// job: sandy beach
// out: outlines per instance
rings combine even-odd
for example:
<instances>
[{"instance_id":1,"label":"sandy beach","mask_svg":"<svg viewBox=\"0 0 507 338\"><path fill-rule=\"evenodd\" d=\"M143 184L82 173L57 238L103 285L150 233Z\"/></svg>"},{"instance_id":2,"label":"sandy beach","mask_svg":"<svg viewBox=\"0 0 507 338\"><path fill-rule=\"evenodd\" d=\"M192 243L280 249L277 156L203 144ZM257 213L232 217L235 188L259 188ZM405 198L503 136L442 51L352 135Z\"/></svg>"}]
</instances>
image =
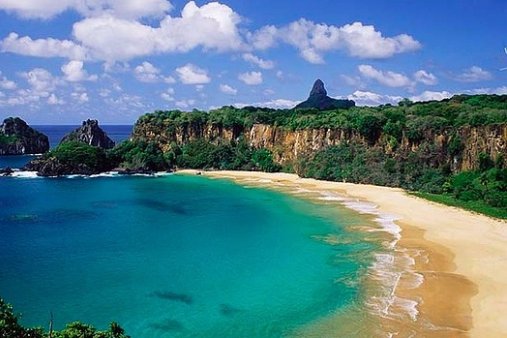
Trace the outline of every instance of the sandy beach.
<instances>
[{"instance_id":1,"label":"sandy beach","mask_svg":"<svg viewBox=\"0 0 507 338\"><path fill-rule=\"evenodd\" d=\"M308 197L312 194L335 193L349 201L353 200L373 203L379 213L396 217L395 223L401 228L400 238L396 243L397 249L412 253L413 263L410 268L412 273L425 277L423 282L415 287L404 287L403 275L396 290L396 296L406 299L418 299L417 308L417 319L406 321L401 328L400 323L386 319L383 324L387 330L392 332L394 326L401 337L407 332L418 332L420 336L451 337L507 337L507 320L503 317L507 306L507 222L490 218L459 209L438 204L409 195L401 189L303 179L294 174L226 171L212 172L201 172L205 177L233 179L239 184L260 186L282 190L289 193L297 189L308 192ZM181 174L195 174L195 171L185 170Z\"/></svg>"}]
</instances>

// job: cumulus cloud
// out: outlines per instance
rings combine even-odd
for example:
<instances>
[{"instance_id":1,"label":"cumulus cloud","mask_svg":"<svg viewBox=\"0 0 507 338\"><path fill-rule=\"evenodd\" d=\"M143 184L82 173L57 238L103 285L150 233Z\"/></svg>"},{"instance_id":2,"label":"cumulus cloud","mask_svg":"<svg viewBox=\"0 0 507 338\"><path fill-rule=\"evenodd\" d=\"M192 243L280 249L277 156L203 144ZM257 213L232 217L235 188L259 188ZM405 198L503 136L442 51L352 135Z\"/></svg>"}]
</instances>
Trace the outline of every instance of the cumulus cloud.
<instances>
[{"instance_id":1,"label":"cumulus cloud","mask_svg":"<svg viewBox=\"0 0 507 338\"><path fill-rule=\"evenodd\" d=\"M208 72L206 70L202 69L195 65L189 63L187 65L177 68L176 71L180 80L184 84L193 85L206 84L211 82L211 78L208 76Z\"/></svg>"},{"instance_id":2,"label":"cumulus cloud","mask_svg":"<svg viewBox=\"0 0 507 338\"><path fill-rule=\"evenodd\" d=\"M450 98L454 95L453 94L447 91L425 91L417 96L413 96L409 99L414 102L435 101L439 101Z\"/></svg>"},{"instance_id":3,"label":"cumulus cloud","mask_svg":"<svg viewBox=\"0 0 507 338\"><path fill-rule=\"evenodd\" d=\"M238 79L248 85L259 85L263 83L263 76L261 72L257 72L253 71L254 72L250 72L242 73L238 75Z\"/></svg>"},{"instance_id":4,"label":"cumulus cloud","mask_svg":"<svg viewBox=\"0 0 507 338\"><path fill-rule=\"evenodd\" d=\"M28 72L21 73L21 76L26 79L28 83L31 87L34 92L46 97L49 96L49 92L53 91L58 83L58 79L53 76L50 72L45 69L41 68L36 68Z\"/></svg>"},{"instance_id":5,"label":"cumulus cloud","mask_svg":"<svg viewBox=\"0 0 507 338\"><path fill-rule=\"evenodd\" d=\"M351 56L360 58L381 59L389 58L396 54L418 50L422 45L410 35L402 34L392 37L385 37L371 25L364 25L361 21L339 27L325 24L318 24L305 19L301 19L286 26L280 27L266 26L248 35L250 43L257 49L266 49L274 46L278 41L291 45L299 50L300 56L309 62L315 64L324 63L324 56L325 52L341 50L346 52Z\"/></svg>"},{"instance_id":6,"label":"cumulus cloud","mask_svg":"<svg viewBox=\"0 0 507 338\"><path fill-rule=\"evenodd\" d=\"M274 67L274 62L269 60L265 60L258 57L251 53L244 53L242 56L243 60L259 67L266 70L275 68Z\"/></svg>"},{"instance_id":7,"label":"cumulus cloud","mask_svg":"<svg viewBox=\"0 0 507 338\"><path fill-rule=\"evenodd\" d=\"M384 71L378 70L370 65L359 65L358 69L361 75L366 78L374 80L383 85L391 87L408 87L413 85L413 81L405 75L398 73L390 71Z\"/></svg>"},{"instance_id":8,"label":"cumulus cloud","mask_svg":"<svg viewBox=\"0 0 507 338\"><path fill-rule=\"evenodd\" d=\"M9 80L7 77L3 76L2 77L2 73L0 70L0 88L2 89L9 90L13 90L17 88L17 84L13 81Z\"/></svg>"},{"instance_id":9,"label":"cumulus cloud","mask_svg":"<svg viewBox=\"0 0 507 338\"><path fill-rule=\"evenodd\" d=\"M62 66L61 69L64 74L64 79L70 82L91 81L95 81L98 79L97 75L89 75L84 68L83 61L73 60L68 63Z\"/></svg>"},{"instance_id":10,"label":"cumulus cloud","mask_svg":"<svg viewBox=\"0 0 507 338\"><path fill-rule=\"evenodd\" d=\"M120 18L109 14L88 18L74 24L73 33L75 39L88 49L94 58L110 62L127 60L137 57L163 53L187 52L199 47L205 50L214 50L222 52L242 49L243 45L238 26L241 17L229 7L218 2L214 2L198 7L193 0L186 4L181 13L181 17L175 17L167 16L155 27L137 21Z\"/></svg>"},{"instance_id":11,"label":"cumulus cloud","mask_svg":"<svg viewBox=\"0 0 507 338\"><path fill-rule=\"evenodd\" d=\"M68 40L61 40L50 38L34 40L28 36L22 37L15 33L11 33L0 42L0 50L3 52L8 52L22 55L48 58L55 57L61 57L76 60L82 60L86 59L86 49L72 41Z\"/></svg>"},{"instance_id":12,"label":"cumulus cloud","mask_svg":"<svg viewBox=\"0 0 507 338\"><path fill-rule=\"evenodd\" d=\"M175 91L173 88L168 88L166 91L161 94L161 98L166 101L173 102L171 101L175 101L174 97Z\"/></svg>"},{"instance_id":13,"label":"cumulus cloud","mask_svg":"<svg viewBox=\"0 0 507 338\"><path fill-rule=\"evenodd\" d=\"M438 81L437 77L433 74L425 71L426 70L420 70L414 73L414 78L416 82L418 82L422 83L426 85L435 85L439 82Z\"/></svg>"},{"instance_id":14,"label":"cumulus cloud","mask_svg":"<svg viewBox=\"0 0 507 338\"><path fill-rule=\"evenodd\" d=\"M368 91L356 91L345 98L355 101L358 106L377 106L383 104L396 104L403 99L401 96L397 96L381 94L376 93ZM342 96L337 98L343 98Z\"/></svg>"},{"instance_id":15,"label":"cumulus cloud","mask_svg":"<svg viewBox=\"0 0 507 338\"><path fill-rule=\"evenodd\" d=\"M196 101L193 99L188 99L190 100L185 100L177 101L176 100L175 105L180 108L185 109L189 108L195 105Z\"/></svg>"},{"instance_id":16,"label":"cumulus cloud","mask_svg":"<svg viewBox=\"0 0 507 338\"><path fill-rule=\"evenodd\" d=\"M89 97L87 93L85 92L73 92L72 94L71 92L71 97L75 100L80 103L85 103L89 101Z\"/></svg>"},{"instance_id":17,"label":"cumulus cloud","mask_svg":"<svg viewBox=\"0 0 507 338\"><path fill-rule=\"evenodd\" d=\"M65 102L61 99L60 99L53 93L48 97L47 102L50 105L63 105Z\"/></svg>"},{"instance_id":18,"label":"cumulus cloud","mask_svg":"<svg viewBox=\"0 0 507 338\"><path fill-rule=\"evenodd\" d=\"M134 69L134 74L137 80L147 83L154 83L159 81L160 79L160 70L150 63L145 61Z\"/></svg>"},{"instance_id":19,"label":"cumulus cloud","mask_svg":"<svg viewBox=\"0 0 507 338\"><path fill-rule=\"evenodd\" d=\"M290 109L296 106L301 101L295 101L287 99L275 99L273 100L261 102L247 103L236 103L232 104L233 106L237 108L241 108L249 106L260 107L264 107L278 109Z\"/></svg>"},{"instance_id":20,"label":"cumulus cloud","mask_svg":"<svg viewBox=\"0 0 507 338\"><path fill-rule=\"evenodd\" d=\"M172 8L171 2L164 0L57 0L24 0L20 1L14 0L0 0L0 9L9 12L13 12L23 18L30 18L49 19L67 10L73 10L85 16L89 16L98 15L102 13L111 13L116 16L128 18L155 17L159 17Z\"/></svg>"},{"instance_id":21,"label":"cumulus cloud","mask_svg":"<svg viewBox=\"0 0 507 338\"><path fill-rule=\"evenodd\" d=\"M493 77L491 73L477 66L473 66L468 69L467 69L461 74L456 77L456 81L457 80L461 82L477 82L491 80Z\"/></svg>"},{"instance_id":22,"label":"cumulus cloud","mask_svg":"<svg viewBox=\"0 0 507 338\"><path fill-rule=\"evenodd\" d=\"M225 84L221 84L219 88L222 93L229 95L236 95L238 92L238 90L230 86Z\"/></svg>"}]
</instances>

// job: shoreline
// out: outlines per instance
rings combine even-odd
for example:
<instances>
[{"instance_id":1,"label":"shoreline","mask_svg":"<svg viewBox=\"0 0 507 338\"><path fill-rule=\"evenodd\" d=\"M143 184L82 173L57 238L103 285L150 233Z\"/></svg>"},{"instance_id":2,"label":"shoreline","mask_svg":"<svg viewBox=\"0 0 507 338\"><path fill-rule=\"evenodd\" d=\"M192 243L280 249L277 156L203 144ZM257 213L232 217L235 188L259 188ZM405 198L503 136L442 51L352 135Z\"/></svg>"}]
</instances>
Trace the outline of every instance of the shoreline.
<instances>
[{"instance_id":1,"label":"shoreline","mask_svg":"<svg viewBox=\"0 0 507 338\"><path fill-rule=\"evenodd\" d=\"M396 241L395 260L408 257L411 261L397 277L393 297L404 301L418 299L416 310L419 315L417 320L395 320L385 317L381 325L387 331L414 333L423 331L426 336L481 337L507 337L507 322L502 317L507 301L507 222L432 202L408 194L402 189L300 178L294 174L230 171L212 171L182 170L178 174L194 174L200 172L207 177L233 180L242 185L266 187L292 193L283 188L297 187L309 193L320 194L321 198L312 198L317 201L326 202L323 193L334 193L351 201L374 203L373 212L358 212L380 217L387 215L394 218L394 224L400 228L399 237ZM414 286L412 281L408 281L407 274L422 276L422 282ZM336 198L335 202L347 207L343 200ZM322 324L332 327L332 323ZM293 189L292 194L297 194Z\"/></svg>"}]
</instances>

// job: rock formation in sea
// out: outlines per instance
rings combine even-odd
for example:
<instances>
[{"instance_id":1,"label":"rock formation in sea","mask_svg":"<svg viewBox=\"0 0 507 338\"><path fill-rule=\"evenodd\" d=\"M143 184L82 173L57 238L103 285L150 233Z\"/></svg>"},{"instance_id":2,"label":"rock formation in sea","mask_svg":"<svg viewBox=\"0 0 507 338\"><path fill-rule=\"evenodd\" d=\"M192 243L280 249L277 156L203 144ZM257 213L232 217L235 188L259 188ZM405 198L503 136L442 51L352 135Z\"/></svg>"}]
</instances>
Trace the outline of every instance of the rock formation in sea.
<instances>
[{"instance_id":1,"label":"rock formation in sea","mask_svg":"<svg viewBox=\"0 0 507 338\"><path fill-rule=\"evenodd\" d=\"M3 122L0 126L0 155L14 155L35 154L44 153L49 150L49 141L47 136L28 126L26 122L19 118L9 117L3 121Z\"/></svg>"},{"instance_id":2,"label":"rock formation in sea","mask_svg":"<svg viewBox=\"0 0 507 338\"><path fill-rule=\"evenodd\" d=\"M342 109L350 108L355 106L355 102L351 100L342 100L334 99L328 96L323 82L320 79L316 80L310 93L309 98L305 101L299 104L294 108L299 109L297 108L307 109L314 108L320 110Z\"/></svg>"},{"instance_id":3,"label":"rock formation in sea","mask_svg":"<svg viewBox=\"0 0 507 338\"><path fill-rule=\"evenodd\" d=\"M105 132L100 128L97 120L87 119L89 120L83 121L82 126L78 128L63 138L60 143L71 141L77 141L85 143L89 145L105 149L110 149L115 146L115 142L109 138Z\"/></svg>"}]
</instances>

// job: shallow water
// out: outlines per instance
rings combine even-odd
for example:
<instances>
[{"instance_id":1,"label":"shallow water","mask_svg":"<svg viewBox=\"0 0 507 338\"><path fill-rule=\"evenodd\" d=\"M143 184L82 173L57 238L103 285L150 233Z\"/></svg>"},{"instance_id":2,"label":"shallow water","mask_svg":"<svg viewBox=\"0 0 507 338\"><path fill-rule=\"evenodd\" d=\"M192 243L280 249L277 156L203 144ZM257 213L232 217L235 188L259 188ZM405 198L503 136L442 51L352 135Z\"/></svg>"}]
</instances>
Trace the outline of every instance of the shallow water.
<instances>
[{"instance_id":1,"label":"shallow water","mask_svg":"<svg viewBox=\"0 0 507 338\"><path fill-rule=\"evenodd\" d=\"M67 322L79 320L104 328L112 321L118 321L132 337L276 337L295 334L299 329L329 316L363 309L362 280L373 261L379 243L364 240L367 233L347 231L349 227L369 222L359 216L337 210L336 205L319 205L276 192L259 189L247 189L226 181L216 181L201 177L169 176L156 178L128 177L84 179L32 179L0 178L0 294L21 313L23 324L45 327L52 310L57 328Z\"/></svg>"}]
</instances>

